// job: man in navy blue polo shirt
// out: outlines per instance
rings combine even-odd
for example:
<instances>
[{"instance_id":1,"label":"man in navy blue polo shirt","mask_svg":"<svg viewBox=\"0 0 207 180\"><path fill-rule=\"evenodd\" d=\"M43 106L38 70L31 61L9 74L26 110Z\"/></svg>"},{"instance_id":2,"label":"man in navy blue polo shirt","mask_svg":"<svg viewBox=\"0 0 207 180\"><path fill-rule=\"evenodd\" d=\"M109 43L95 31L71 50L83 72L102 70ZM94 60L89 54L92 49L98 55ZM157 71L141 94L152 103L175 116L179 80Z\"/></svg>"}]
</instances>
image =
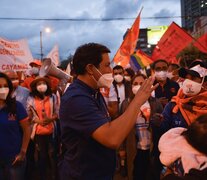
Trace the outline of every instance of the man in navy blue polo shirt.
<instances>
[{"instance_id":1,"label":"man in navy blue polo shirt","mask_svg":"<svg viewBox=\"0 0 207 180\"><path fill-rule=\"evenodd\" d=\"M110 87L113 80L111 71L109 55L110 51L107 47L100 44L91 43L80 46L74 54L73 61L74 71L78 78L69 86L61 100L60 113L61 136L64 149L65 149L59 164L59 172L61 180L69 180L73 179L84 180L111 180L115 169L115 151L126 137L135 124L137 115L142 104L147 100L151 93L157 86L152 87L153 82L153 78L149 78L142 86L124 114L112 121L110 117L103 97L99 91L99 87Z\"/></svg>"},{"instance_id":2,"label":"man in navy blue polo shirt","mask_svg":"<svg viewBox=\"0 0 207 180\"><path fill-rule=\"evenodd\" d=\"M172 97L176 95L179 89L179 84L172 80L168 78L167 79L168 67L169 66L167 61L163 59L159 59L154 62L152 66L152 70L154 71L155 79L155 83L159 83L159 85L157 89L155 91L155 97L159 99L163 106L163 107L170 101Z\"/></svg>"}]
</instances>

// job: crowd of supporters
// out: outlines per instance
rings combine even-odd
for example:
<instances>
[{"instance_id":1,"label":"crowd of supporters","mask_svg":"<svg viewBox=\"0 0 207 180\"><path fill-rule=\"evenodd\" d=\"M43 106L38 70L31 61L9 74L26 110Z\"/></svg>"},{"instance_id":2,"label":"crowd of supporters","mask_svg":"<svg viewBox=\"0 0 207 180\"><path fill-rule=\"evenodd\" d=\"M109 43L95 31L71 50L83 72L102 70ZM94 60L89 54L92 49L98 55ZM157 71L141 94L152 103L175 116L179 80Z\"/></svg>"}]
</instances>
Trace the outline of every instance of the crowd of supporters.
<instances>
[{"instance_id":1,"label":"crowd of supporters","mask_svg":"<svg viewBox=\"0 0 207 180\"><path fill-rule=\"evenodd\" d=\"M207 157L207 144L203 141L206 141L207 131L207 68L205 60L194 60L189 67L181 67L177 64L169 64L165 59L160 59L151 64L151 71L150 75L142 72L135 72L130 68L124 68L118 64L112 69L113 78L113 82L110 87L101 87L100 91L104 98L107 109L112 121L121 116L127 109L142 85L150 76L155 78L154 82L155 88L145 103L140 107L134 127L116 150L116 166L113 178L115 180L150 180L187 178L193 176L197 177L200 172L206 177ZM61 140L61 118L59 115L61 99L65 92L69 91L71 80L66 84L62 84L60 78L49 75L42 77L38 74L42 65L41 61L36 60L30 63L31 68L30 72L23 78L13 71L0 72L0 179L11 180L31 180L35 179L46 180L54 180L59 179L58 167L58 163L67 148ZM73 73L73 80L77 79L77 75Z\"/></svg>"}]
</instances>

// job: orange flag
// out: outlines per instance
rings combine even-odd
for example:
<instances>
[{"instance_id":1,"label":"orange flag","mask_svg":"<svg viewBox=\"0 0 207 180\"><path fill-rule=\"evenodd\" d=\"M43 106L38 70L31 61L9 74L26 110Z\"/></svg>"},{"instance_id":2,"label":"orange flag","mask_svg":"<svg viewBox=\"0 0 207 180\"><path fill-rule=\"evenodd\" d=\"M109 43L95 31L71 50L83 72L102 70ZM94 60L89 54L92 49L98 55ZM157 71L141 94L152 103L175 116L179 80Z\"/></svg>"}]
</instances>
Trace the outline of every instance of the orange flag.
<instances>
[{"instance_id":1,"label":"orange flag","mask_svg":"<svg viewBox=\"0 0 207 180\"><path fill-rule=\"evenodd\" d=\"M138 15L132 26L127 32L126 36L123 41L120 47L115 55L113 60L114 62L115 63L120 65L124 67L128 64L129 64L130 56L132 54L133 54L136 47L137 41L139 35L140 17L142 9L141 10Z\"/></svg>"},{"instance_id":2,"label":"orange flag","mask_svg":"<svg viewBox=\"0 0 207 180\"><path fill-rule=\"evenodd\" d=\"M188 45L188 44L192 42L193 38L191 35L190 35L179 26L175 23L173 22L166 31L161 38L158 43L154 50L153 49L152 60L154 61L158 59L164 59L170 62L171 60L176 58L176 55Z\"/></svg>"},{"instance_id":3,"label":"orange flag","mask_svg":"<svg viewBox=\"0 0 207 180\"><path fill-rule=\"evenodd\" d=\"M196 40L193 44L194 46L198 48L201 52L207 53L207 33L205 34Z\"/></svg>"}]
</instances>

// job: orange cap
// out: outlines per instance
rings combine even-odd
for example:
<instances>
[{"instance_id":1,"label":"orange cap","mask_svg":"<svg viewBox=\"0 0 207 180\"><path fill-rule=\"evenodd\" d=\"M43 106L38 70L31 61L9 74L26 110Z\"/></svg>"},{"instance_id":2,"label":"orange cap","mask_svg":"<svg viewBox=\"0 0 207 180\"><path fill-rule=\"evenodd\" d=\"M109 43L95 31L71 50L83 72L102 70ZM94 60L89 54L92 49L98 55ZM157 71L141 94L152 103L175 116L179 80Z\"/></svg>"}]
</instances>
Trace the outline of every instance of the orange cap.
<instances>
[{"instance_id":1,"label":"orange cap","mask_svg":"<svg viewBox=\"0 0 207 180\"><path fill-rule=\"evenodd\" d=\"M30 64L28 65L33 66L33 64L40 66L42 65L41 61L37 59L36 59L30 63Z\"/></svg>"}]
</instances>

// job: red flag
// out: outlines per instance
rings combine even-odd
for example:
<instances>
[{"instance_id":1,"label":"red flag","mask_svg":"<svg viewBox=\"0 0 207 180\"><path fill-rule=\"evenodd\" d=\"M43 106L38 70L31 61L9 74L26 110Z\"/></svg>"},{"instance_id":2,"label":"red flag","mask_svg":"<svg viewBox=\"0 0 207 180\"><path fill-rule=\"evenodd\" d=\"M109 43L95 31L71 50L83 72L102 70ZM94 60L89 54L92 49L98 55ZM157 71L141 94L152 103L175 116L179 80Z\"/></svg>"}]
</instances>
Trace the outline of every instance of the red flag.
<instances>
[{"instance_id":1,"label":"red flag","mask_svg":"<svg viewBox=\"0 0 207 180\"><path fill-rule=\"evenodd\" d=\"M207 33L205 34L196 40L193 44L194 46L198 48L201 52L207 53Z\"/></svg>"},{"instance_id":2,"label":"red flag","mask_svg":"<svg viewBox=\"0 0 207 180\"><path fill-rule=\"evenodd\" d=\"M191 35L190 35L186 32L179 26L174 22L173 22L162 36L153 52L152 56L152 60L160 59L164 59L170 62L171 60L169 59L174 59L179 52L185 48L188 44L192 42L193 39Z\"/></svg>"},{"instance_id":3,"label":"red flag","mask_svg":"<svg viewBox=\"0 0 207 180\"><path fill-rule=\"evenodd\" d=\"M141 13L142 10L141 10L138 15L132 26L128 31L125 38L124 39L120 47L114 57L113 61L117 64L124 65L125 67L128 63L129 65L130 55L133 54L136 47L137 41L139 34L140 17Z\"/></svg>"}]
</instances>

